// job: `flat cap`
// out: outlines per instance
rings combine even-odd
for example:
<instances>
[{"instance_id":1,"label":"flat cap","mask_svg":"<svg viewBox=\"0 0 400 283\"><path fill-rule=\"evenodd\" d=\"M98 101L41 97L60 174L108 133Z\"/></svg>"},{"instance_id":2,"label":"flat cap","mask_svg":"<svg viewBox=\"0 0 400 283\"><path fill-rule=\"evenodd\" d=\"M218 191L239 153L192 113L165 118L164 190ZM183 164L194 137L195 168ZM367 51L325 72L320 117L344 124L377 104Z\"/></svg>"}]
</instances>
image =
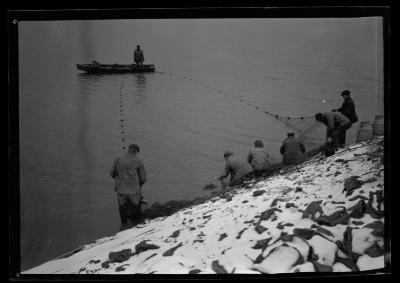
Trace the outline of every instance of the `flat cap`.
<instances>
[{"instance_id":1,"label":"flat cap","mask_svg":"<svg viewBox=\"0 0 400 283\"><path fill-rule=\"evenodd\" d=\"M344 90L343 92L342 90L341 96L346 95L350 95L350 91L348 90Z\"/></svg>"},{"instance_id":2,"label":"flat cap","mask_svg":"<svg viewBox=\"0 0 400 283\"><path fill-rule=\"evenodd\" d=\"M139 146L136 144L130 144L128 149L130 152L134 151L139 152L140 150Z\"/></svg>"},{"instance_id":3,"label":"flat cap","mask_svg":"<svg viewBox=\"0 0 400 283\"><path fill-rule=\"evenodd\" d=\"M228 150L224 152L224 157L226 157L234 154L232 153L234 152L232 152Z\"/></svg>"}]
</instances>

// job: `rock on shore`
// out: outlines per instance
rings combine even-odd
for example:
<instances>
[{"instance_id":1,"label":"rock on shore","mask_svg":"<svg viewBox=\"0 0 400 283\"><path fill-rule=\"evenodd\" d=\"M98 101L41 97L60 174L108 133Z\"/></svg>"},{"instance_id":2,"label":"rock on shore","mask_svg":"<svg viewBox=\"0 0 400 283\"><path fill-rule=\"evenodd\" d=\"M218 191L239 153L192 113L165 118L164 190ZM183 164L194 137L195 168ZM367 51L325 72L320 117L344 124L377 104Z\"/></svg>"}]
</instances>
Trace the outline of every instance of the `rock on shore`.
<instances>
[{"instance_id":1,"label":"rock on shore","mask_svg":"<svg viewBox=\"0 0 400 283\"><path fill-rule=\"evenodd\" d=\"M133 228L84 246L81 250L66 257L51 261L24 272L24 274L96 274L169 273L192 274L325 272L347 272L379 269L384 267L384 203L383 138L379 137L369 141L351 145L327 158L317 156L302 164L282 170L279 174L260 181L251 181L240 187L196 205L181 210L170 216L153 219Z\"/></svg>"}]
</instances>

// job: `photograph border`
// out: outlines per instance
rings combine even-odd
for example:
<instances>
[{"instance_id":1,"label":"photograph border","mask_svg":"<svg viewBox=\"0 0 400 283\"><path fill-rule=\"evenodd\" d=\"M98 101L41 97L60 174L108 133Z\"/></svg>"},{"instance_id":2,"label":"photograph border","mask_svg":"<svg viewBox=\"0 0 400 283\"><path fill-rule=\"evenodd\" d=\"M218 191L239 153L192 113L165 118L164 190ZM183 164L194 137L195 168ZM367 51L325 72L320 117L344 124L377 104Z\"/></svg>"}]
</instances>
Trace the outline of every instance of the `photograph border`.
<instances>
[{"instance_id":1,"label":"photograph border","mask_svg":"<svg viewBox=\"0 0 400 283\"><path fill-rule=\"evenodd\" d=\"M186 8L143 8L121 9L86 9L44 10L9 10L7 16L8 38L8 194L9 216L9 278L15 280L58 280L62 279L75 280L121 280L144 279L226 279L226 276L216 275L191 275L169 274L165 275L151 274L115 275L111 276L103 275L52 275L48 274L38 275L20 274L20 204L19 135L19 131L18 40L18 22L25 21L52 21L85 20L152 19L188 19L217 18L342 18L365 17L383 17L384 75L384 121L385 125L384 146L384 171L385 195L384 199L385 211L385 268L379 270L345 273L307 273L259 275L226 275L236 278L250 278L254 279L269 278L281 278L334 277L341 276L350 277L358 275L391 274L391 207L390 200L392 195L391 186L390 125L391 108L390 93L390 29L391 25L390 6L301 6L299 7L208 7Z\"/></svg>"}]
</instances>

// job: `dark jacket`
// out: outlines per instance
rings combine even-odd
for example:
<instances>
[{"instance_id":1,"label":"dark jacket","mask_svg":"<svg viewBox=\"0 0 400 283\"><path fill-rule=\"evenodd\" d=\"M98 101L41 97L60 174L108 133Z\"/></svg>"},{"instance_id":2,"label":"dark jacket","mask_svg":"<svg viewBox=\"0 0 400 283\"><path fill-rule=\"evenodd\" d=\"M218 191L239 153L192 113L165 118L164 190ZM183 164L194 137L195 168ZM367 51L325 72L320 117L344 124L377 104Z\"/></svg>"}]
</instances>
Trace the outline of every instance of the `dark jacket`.
<instances>
[{"instance_id":1,"label":"dark jacket","mask_svg":"<svg viewBox=\"0 0 400 283\"><path fill-rule=\"evenodd\" d=\"M231 175L230 183L231 182L232 183L237 181L249 173L253 171L253 170L249 163L245 160L241 158L238 156L231 155L226 162L225 169L225 176Z\"/></svg>"},{"instance_id":2,"label":"dark jacket","mask_svg":"<svg viewBox=\"0 0 400 283\"><path fill-rule=\"evenodd\" d=\"M305 157L304 152L305 154L305 147L303 143L298 139L293 137L289 137L284 140L280 149L280 152L283 156L283 163L287 165L296 163L303 162Z\"/></svg>"},{"instance_id":3,"label":"dark jacket","mask_svg":"<svg viewBox=\"0 0 400 283\"><path fill-rule=\"evenodd\" d=\"M264 148L256 147L254 149L250 150L247 160L250 165L252 166L254 171L258 171L265 170L269 169L270 165L269 154Z\"/></svg>"},{"instance_id":4,"label":"dark jacket","mask_svg":"<svg viewBox=\"0 0 400 283\"><path fill-rule=\"evenodd\" d=\"M340 126L342 126L347 123L351 123L351 121L345 116L339 112L327 112L323 113L323 122L327 127L327 132L326 136L329 137L330 137L334 130Z\"/></svg>"},{"instance_id":5,"label":"dark jacket","mask_svg":"<svg viewBox=\"0 0 400 283\"><path fill-rule=\"evenodd\" d=\"M137 62L137 61L142 62L144 61L144 57L143 52L141 49L136 49L134 52L134 61Z\"/></svg>"},{"instance_id":6,"label":"dark jacket","mask_svg":"<svg viewBox=\"0 0 400 283\"><path fill-rule=\"evenodd\" d=\"M122 157L116 158L112 167L110 171L110 175L115 179L115 191L122 194L130 194L141 195L141 187L146 181L147 177L143 162L141 158L134 154L129 153Z\"/></svg>"},{"instance_id":7,"label":"dark jacket","mask_svg":"<svg viewBox=\"0 0 400 283\"><path fill-rule=\"evenodd\" d=\"M348 118L352 123L354 123L358 121L358 118L355 111L355 105L353 99L350 97L349 97L345 99L341 107L336 110L338 111Z\"/></svg>"}]
</instances>

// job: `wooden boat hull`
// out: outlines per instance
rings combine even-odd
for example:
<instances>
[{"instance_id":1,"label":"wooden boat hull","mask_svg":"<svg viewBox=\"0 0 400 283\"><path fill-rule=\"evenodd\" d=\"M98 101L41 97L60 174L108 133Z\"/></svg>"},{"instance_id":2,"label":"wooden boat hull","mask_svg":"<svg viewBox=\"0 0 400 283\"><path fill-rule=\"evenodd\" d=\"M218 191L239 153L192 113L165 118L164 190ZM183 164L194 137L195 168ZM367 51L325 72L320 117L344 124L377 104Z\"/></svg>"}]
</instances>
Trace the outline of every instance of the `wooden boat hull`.
<instances>
[{"instance_id":1,"label":"wooden boat hull","mask_svg":"<svg viewBox=\"0 0 400 283\"><path fill-rule=\"evenodd\" d=\"M97 74L106 73L136 73L151 72L155 72L155 68L153 64L147 64L142 66L138 66L135 64L130 65L114 64L110 65L106 64L77 64L77 69L89 73L99 73Z\"/></svg>"}]
</instances>

